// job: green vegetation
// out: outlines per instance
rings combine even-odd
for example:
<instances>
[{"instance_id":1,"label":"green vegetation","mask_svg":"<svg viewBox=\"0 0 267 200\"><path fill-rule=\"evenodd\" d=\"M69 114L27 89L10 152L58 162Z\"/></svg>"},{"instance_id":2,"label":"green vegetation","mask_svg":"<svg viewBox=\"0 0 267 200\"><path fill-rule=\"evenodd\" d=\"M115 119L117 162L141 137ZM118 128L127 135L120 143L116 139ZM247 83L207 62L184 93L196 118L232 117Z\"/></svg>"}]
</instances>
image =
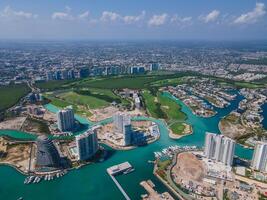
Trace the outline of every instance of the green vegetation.
<instances>
[{"instance_id":1,"label":"green vegetation","mask_svg":"<svg viewBox=\"0 0 267 200\"><path fill-rule=\"evenodd\" d=\"M89 109L84 109L84 107L82 106L73 105L73 104L52 96L46 96L48 95L44 96L50 100L50 103L59 108L63 108L68 106L71 105L72 105L75 113L80 115L83 116L88 117L92 116L92 113L87 110Z\"/></svg>"},{"instance_id":2,"label":"green vegetation","mask_svg":"<svg viewBox=\"0 0 267 200\"><path fill-rule=\"evenodd\" d=\"M73 105L83 105L88 107L92 109L94 109L104 107L109 105L109 103L107 101L93 97L94 96L82 95L77 93L73 91L69 91L67 92L61 93L58 95L55 96L58 97L58 98L67 102L68 102Z\"/></svg>"},{"instance_id":3,"label":"green vegetation","mask_svg":"<svg viewBox=\"0 0 267 200\"><path fill-rule=\"evenodd\" d=\"M264 88L265 86L264 84L256 83L242 82L234 82L234 85L238 88L248 88L253 89L260 88Z\"/></svg>"},{"instance_id":4,"label":"green vegetation","mask_svg":"<svg viewBox=\"0 0 267 200\"><path fill-rule=\"evenodd\" d=\"M10 84L12 85L4 86L0 86L0 111L2 111L11 107L16 104L19 100L30 92L30 88L26 85L28 84Z\"/></svg>"},{"instance_id":5,"label":"green vegetation","mask_svg":"<svg viewBox=\"0 0 267 200\"><path fill-rule=\"evenodd\" d=\"M178 77L180 78L176 78L166 79L160 80L150 83L150 87L160 87L173 85L175 86L181 84L183 84L185 81L183 77Z\"/></svg>"},{"instance_id":6,"label":"green vegetation","mask_svg":"<svg viewBox=\"0 0 267 200\"><path fill-rule=\"evenodd\" d=\"M168 97L164 96L161 94L159 94L158 97L159 100L161 105L161 108L166 115L167 115L167 119L166 120L170 128L174 134L178 134L178 135L182 134L185 128L184 124L183 126L184 119L185 121L187 117L186 116L181 110L181 108L179 104L178 104L173 100Z\"/></svg>"},{"instance_id":7,"label":"green vegetation","mask_svg":"<svg viewBox=\"0 0 267 200\"><path fill-rule=\"evenodd\" d=\"M53 81L43 82L38 82L36 83L36 87L40 88L40 89L52 91L53 90L60 89L66 87L68 87L68 83L69 84L73 82L75 81L73 80L51 80Z\"/></svg>"},{"instance_id":8,"label":"green vegetation","mask_svg":"<svg viewBox=\"0 0 267 200\"><path fill-rule=\"evenodd\" d=\"M165 171L172 162L171 160L167 160L161 161L160 160L157 162L157 166L159 170L164 170Z\"/></svg>"},{"instance_id":9,"label":"green vegetation","mask_svg":"<svg viewBox=\"0 0 267 200\"><path fill-rule=\"evenodd\" d=\"M166 116L164 112L162 111L160 103L158 102L158 98L156 96L152 95L151 91L147 90L143 90L142 92L142 96L145 103L146 108L148 112L152 117L157 118L166 118Z\"/></svg>"},{"instance_id":10,"label":"green vegetation","mask_svg":"<svg viewBox=\"0 0 267 200\"><path fill-rule=\"evenodd\" d=\"M145 90L143 90L142 93L143 100L144 100L147 111L152 117L157 118L162 118L166 120L170 128L173 132L175 134L182 134L185 128L183 124L184 120L186 119L186 115L181 111L181 108L179 104L178 104L173 100L166 96L164 96L158 92L157 91L155 96L155 91Z\"/></svg>"},{"instance_id":11,"label":"green vegetation","mask_svg":"<svg viewBox=\"0 0 267 200\"><path fill-rule=\"evenodd\" d=\"M157 80L158 76L124 76L122 77L114 77L108 78L96 79L92 80L90 79L87 81L83 81L78 84L80 88L81 87L95 88L110 89L120 89L125 88L136 89L145 88L147 84L153 81Z\"/></svg>"},{"instance_id":12,"label":"green vegetation","mask_svg":"<svg viewBox=\"0 0 267 200\"><path fill-rule=\"evenodd\" d=\"M170 129L172 130L174 134L181 135L183 132L185 128L184 124L180 122L176 122L170 125Z\"/></svg>"},{"instance_id":13,"label":"green vegetation","mask_svg":"<svg viewBox=\"0 0 267 200\"><path fill-rule=\"evenodd\" d=\"M22 129L25 131L29 130L30 132L32 128L38 130L38 133L50 134L50 131L48 126L46 122L44 121L32 118L27 118L27 119L24 124L24 127Z\"/></svg>"},{"instance_id":14,"label":"green vegetation","mask_svg":"<svg viewBox=\"0 0 267 200\"><path fill-rule=\"evenodd\" d=\"M118 103L122 103L122 105L126 105L125 106L130 104L130 102L125 99L120 98L120 97L115 94L110 90L106 89L89 88L87 89L78 89L74 90L77 94L89 96L104 100L105 101L110 103L114 102Z\"/></svg>"},{"instance_id":15,"label":"green vegetation","mask_svg":"<svg viewBox=\"0 0 267 200\"><path fill-rule=\"evenodd\" d=\"M158 94L158 98L160 102L161 105L161 109L165 112L168 118L168 120L179 120L184 121L186 119L186 115L181 111L181 108L179 104L178 104L173 100L168 97L161 95L163 94Z\"/></svg>"}]
</instances>

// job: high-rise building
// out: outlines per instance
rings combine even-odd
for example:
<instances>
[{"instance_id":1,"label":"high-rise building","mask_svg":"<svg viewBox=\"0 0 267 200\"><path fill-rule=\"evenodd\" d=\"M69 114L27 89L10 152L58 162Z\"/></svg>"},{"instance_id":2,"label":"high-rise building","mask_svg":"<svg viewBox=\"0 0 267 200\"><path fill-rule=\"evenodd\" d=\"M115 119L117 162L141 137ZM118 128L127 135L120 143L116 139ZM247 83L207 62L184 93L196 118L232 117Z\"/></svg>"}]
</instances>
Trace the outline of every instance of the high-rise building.
<instances>
[{"instance_id":1,"label":"high-rise building","mask_svg":"<svg viewBox=\"0 0 267 200\"><path fill-rule=\"evenodd\" d=\"M159 63L152 63L150 66L150 71L154 71L159 70L160 66L159 67Z\"/></svg>"},{"instance_id":2,"label":"high-rise building","mask_svg":"<svg viewBox=\"0 0 267 200\"><path fill-rule=\"evenodd\" d=\"M132 134L133 136L132 132L132 128L131 124L127 124L129 125L124 125L123 128L123 134L124 142L124 146L127 146L132 144Z\"/></svg>"},{"instance_id":3,"label":"high-rise building","mask_svg":"<svg viewBox=\"0 0 267 200\"><path fill-rule=\"evenodd\" d=\"M122 134L123 136L123 145L126 146L130 145L132 142L132 134L131 119L129 115L121 114L115 114L113 117L114 127L114 131L115 131Z\"/></svg>"},{"instance_id":4,"label":"high-rise building","mask_svg":"<svg viewBox=\"0 0 267 200\"><path fill-rule=\"evenodd\" d=\"M73 129L75 125L74 113L72 108L70 107L68 107L62 110L58 111L57 115L57 119L58 127L60 131L69 131Z\"/></svg>"},{"instance_id":5,"label":"high-rise building","mask_svg":"<svg viewBox=\"0 0 267 200\"><path fill-rule=\"evenodd\" d=\"M46 167L56 168L60 167L60 160L61 162L60 156L56 148L51 139L43 135L38 137L36 142L37 146L36 165L37 168L48 168Z\"/></svg>"},{"instance_id":6,"label":"high-rise building","mask_svg":"<svg viewBox=\"0 0 267 200\"><path fill-rule=\"evenodd\" d=\"M95 155L95 154L98 150L98 143L97 134L96 130L92 129L91 129L86 132L82 134L76 136L76 142L78 153L78 159L82 161L85 160L89 159L93 156Z\"/></svg>"},{"instance_id":7,"label":"high-rise building","mask_svg":"<svg viewBox=\"0 0 267 200\"><path fill-rule=\"evenodd\" d=\"M75 77L75 73L73 69L72 69L68 71L68 79L74 79Z\"/></svg>"},{"instance_id":8,"label":"high-rise building","mask_svg":"<svg viewBox=\"0 0 267 200\"><path fill-rule=\"evenodd\" d=\"M233 162L235 146L235 141L225 136L212 133L206 133L205 143L205 147L204 154L208 159L216 160L217 162L221 162L225 164L226 165L231 166Z\"/></svg>"},{"instance_id":9,"label":"high-rise building","mask_svg":"<svg viewBox=\"0 0 267 200\"><path fill-rule=\"evenodd\" d=\"M253 168L260 171L267 172L267 143L265 142L257 142L254 152L252 161L251 166Z\"/></svg>"},{"instance_id":10,"label":"high-rise building","mask_svg":"<svg viewBox=\"0 0 267 200\"><path fill-rule=\"evenodd\" d=\"M61 73L61 79L66 80L64 79L68 79L68 70L62 70Z\"/></svg>"},{"instance_id":11,"label":"high-rise building","mask_svg":"<svg viewBox=\"0 0 267 200\"><path fill-rule=\"evenodd\" d=\"M49 80L53 80L54 78L53 72L49 71L46 73L46 78L49 82Z\"/></svg>"},{"instance_id":12,"label":"high-rise building","mask_svg":"<svg viewBox=\"0 0 267 200\"><path fill-rule=\"evenodd\" d=\"M115 114L113 117L113 119L115 131L117 131L121 133L123 132L123 128L126 124L127 125L131 124L131 120L130 116L126 114L118 113L119 114Z\"/></svg>"}]
</instances>

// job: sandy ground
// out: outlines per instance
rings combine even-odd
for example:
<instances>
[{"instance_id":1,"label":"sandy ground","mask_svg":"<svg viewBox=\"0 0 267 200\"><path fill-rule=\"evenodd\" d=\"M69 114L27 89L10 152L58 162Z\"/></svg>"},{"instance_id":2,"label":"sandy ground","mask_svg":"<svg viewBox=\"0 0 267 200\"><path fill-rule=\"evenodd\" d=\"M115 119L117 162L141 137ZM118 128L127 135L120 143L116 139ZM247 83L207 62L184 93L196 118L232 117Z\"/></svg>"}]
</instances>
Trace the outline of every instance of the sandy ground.
<instances>
[{"instance_id":1,"label":"sandy ground","mask_svg":"<svg viewBox=\"0 0 267 200\"><path fill-rule=\"evenodd\" d=\"M131 122L132 126L132 127L136 128L134 127L143 128L147 128L152 125L152 122L150 121L133 121Z\"/></svg>"},{"instance_id":2,"label":"sandy ground","mask_svg":"<svg viewBox=\"0 0 267 200\"><path fill-rule=\"evenodd\" d=\"M154 185L150 180L146 181L142 181L140 184L148 193L149 195L146 197L141 198L144 200L164 200L162 199L169 200L174 200L174 198L167 192L163 192L165 193L160 194L156 191L153 189Z\"/></svg>"},{"instance_id":3,"label":"sandy ground","mask_svg":"<svg viewBox=\"0 0 267 200\"><path fill-rule=\"evenodd\" d=\"M187 153L182 153L178 154L177 160L177 164L173 167L172 172L173 173L176 175L175 181L179 183L178 179L183 179L195 181L200 183L203 182L203 179L206 173L206 169L204 163L201 162L203 161L198 160L196 156L191 153L185 152Z\"/></svg>"},{"instance_id":4,"label":"sandy ground","mask_svg":"<svg viewBox=\"0 0 267 200\"><path fill-rule=\"evenodd\" d=\"M53 121L53 122L57 120L56 114L46 110L44 114L43 119L46 121Z\"/></svg>"},{"instance_id":5,"label":"sandy ground","mask_svg":"<svg viewBox=\"0 0 267 200\"><path fill-rule=\"evenodd\" d=\"M30 143L28 144L18 144L8 145L7 154L7 156L2 158L0 158L0 164L3 163L9 164L15 166L21 170L22 171L26 172L28 170L30 155L30 151L31 145Z\"/></svg>"},{"instance_id":6,"label":"sandy ground","mask_svg":"<svg viewBox=\"0 0 267 200\"><path fill-rule=\"evenodd\" d=\"M240 124L235 124L228 122L224 121L223 126L221 121L220 120L219 124L219 128L222 134L233 139L234 139L246 134L246 130L245 127L244 127Z\"/></svg>"},{"instance_id":7,"label":"sandy ground","mask_svg":"<svg viewBox=\"0 0 267 200\"><path fill-rule=\"evenodd\" d=\"M98 109L90 109L90 112L93 114L90 118L89 116L89 120L95 122L103 120L107 118L109 118L113 116L113 115L119 111L119 109L113 106L109 106L104 108Z\"/></svg>"},{"instance_id":8,"label":"sandy ground","mask_svg":"<svg viewBox=\"0 0 267 200\"><path fill-rule=\"evenodd\" d=\"M26 119L26 117L17 117L15 118L1 122L0 125L0 129L5 129L20 130L23 124Z\"/></svg>"}]
</instances>

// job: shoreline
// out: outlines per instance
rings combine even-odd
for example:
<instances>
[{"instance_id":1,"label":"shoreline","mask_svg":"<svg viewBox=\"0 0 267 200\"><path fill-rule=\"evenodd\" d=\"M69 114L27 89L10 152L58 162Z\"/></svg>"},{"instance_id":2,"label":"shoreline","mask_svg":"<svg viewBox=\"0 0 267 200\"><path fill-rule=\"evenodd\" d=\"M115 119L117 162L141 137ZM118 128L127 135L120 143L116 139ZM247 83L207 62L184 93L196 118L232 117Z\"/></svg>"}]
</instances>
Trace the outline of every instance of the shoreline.
<instances>
[{"instance_id":1,"label":"shoreline","mask_svg":"<svg viewBox=\"0 0 267 200\"><path fill-rule=\"evenodd\" d=\"M232 139L236 141L236 143L247 149L249 149L253 150L254 148L250 146L240 143L239 143L237 139ZM223 131L221 129L221 119L218 124L218 128L220 132L220 134L224 135L225 136L223 133ZM228 137L227 135L226 137Z\"/></svg>"},{"instance_id":2,"label":"shoreline","mask_svg":"<svg viewBox=\"0 0 267 200\"><path fill-rule=\"evenodd\" d=\"M139 145L135 146L129 146L123 147L125 146L119 146L106 140L101 140L98 142L108 146L113 149L116 150L120 150L125 151L135 149L141 146L143 145L137 146ZM159 137L157 137L151 140L148 140L146 144L144 145L148 145L155 142L160 139L160 135Z\"/></svg>"},{"instance_id":3,"label":"shoreline","mask_svg":"<svg viewBox=\"0 0 267 200\"><path fill-rule=\"evenodd\" d=\"M217 111L213 110L214 114L213 114L209 116L200 115L195 112L190 106L191 105L188 105L182 100L177 97L168 91L164 91L170 94L175 100L178 100L182 102L185 106L189 108L192 113L198 117L207 118L213 117L217 115L219 113Z\"/></svg>"}]
</instances>

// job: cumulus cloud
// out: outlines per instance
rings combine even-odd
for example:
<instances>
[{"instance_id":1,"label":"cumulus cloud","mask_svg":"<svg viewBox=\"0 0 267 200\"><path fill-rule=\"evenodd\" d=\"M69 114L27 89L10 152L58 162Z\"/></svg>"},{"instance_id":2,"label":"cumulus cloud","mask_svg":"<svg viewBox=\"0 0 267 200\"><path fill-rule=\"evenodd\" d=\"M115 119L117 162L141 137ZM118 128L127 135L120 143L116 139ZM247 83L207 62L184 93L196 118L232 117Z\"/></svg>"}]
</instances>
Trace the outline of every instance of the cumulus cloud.
<instances>
[{"instance_id":1,"label":"cumulus cloud","mask_svg":"<svg viewBox=\"0 0 267 200\"><path fill-rule=\"evenodd\" d=\"M102 14L101 18L100 19L100 20L105 22L112 21L114 21L112 22L119 20L117 19L121 19L121 16L117 13L116 12L104 11Z\"/></svg>"},{"instance_id":2,"label":"cumulus cloud","mask_svg":"<svg viewBox=\"0 0 267 200\"><path fill-rule=\"evenodd\" d=\"M257 22L258 20L266 14L265 6L264 3L256 3L256 4L255 8L251 11L247 13L243 14L235 19L233 22L235 24L249 24Z\"/></svg>"},{"instance_id":3,"label":"cumulus cloud","mask_svg":"<svg viewBox=\"0 0 267 200\"><path fill-rule=\"evenodd\" d=\"M38 16L38 15L28 12L22 11L18 11L14 10L9 6L7 6L3 9L5 10L0 11L0 17L10 18L21 19L28 19L37 18Z\"/></svg>"},{"instance_id":4,"label":"cumulus cloud","mask_svg":"<svg viewBox=\"0 0 267 200\"><path fill-rule=\"evenodd\" d=\"M88 12L90 11L84 11L86 12L82 13L79 15L78 16L79 19L84 19L88 18L90 13Z\"/></svg>"},{"instance_id":5,"label":"cumulus cloud","mask_svg":"<svg viewBox=\"0 0 267 200\"><path fill-rule=\"evenodd\" d=\"M54 12L51 17L52 19L57 20L81 20L86 19L88 18L90 13L88 12L90 11L86 11L80 14L76 15L71 14L71 10L72 10L69 6L65 6L65 11L61 12Z\"/></svg>"},{"instance_id":6,"label":"cumulus cloud","mask_svg":"<svg viewBox=\"0 0 267 200\"><path fill-rule=\"evenodd\" d=\"M73 20L74 18L72 15L66 12L54 12L51 17L53 18L51 19L57 20L55 19L64 20Z\"/></svg>"},{"instance_id":7,"label":"cumulus cloud","mask_svg":"<svg viewBox=\"0 0 267 200\"><path fill-rule=\"evenodd\" d=\"M154 15L149 19L148 24L150 26L159 26L163 25L167 22L168 16L166 13L164 13L160 15Z\"/></svg>"},{"instance_id":8,"label":"cumulus cloud","mask_svg":"<svg viewBox=\"0 0 267 200\"><path fill-rule=\"evenodd\" d=\"M146 13L145 11L141 11L143 12L139 15L135 16L125 16L124 15L123 20L126 24L130 24L138 22L144 19L144 18L146 14Z\"/></svg>"},{"instance_id":9,"label":"cumulus cloud","mask_svg":"<svg viewBox=\"0 0 267 200\"><path fill-rule=\"evenodd\" d=\"M220 14L220 11L216 10L211 11L209 14L208 14L204 16L202 15L198 18L205 23L213 22L216 21Z\"/></svg>"},{"instance_id":10,"label":"cumulus cloud","mask_svg":"<svg viewBox=\"0 0 267 200\"><path fill-rule=\"evenodd\" d=\"M171 19L171 22L182 23L188 23L192 21L192 17L179 17L178 15L174 15Z\"/></svg>"}]
</instances>

